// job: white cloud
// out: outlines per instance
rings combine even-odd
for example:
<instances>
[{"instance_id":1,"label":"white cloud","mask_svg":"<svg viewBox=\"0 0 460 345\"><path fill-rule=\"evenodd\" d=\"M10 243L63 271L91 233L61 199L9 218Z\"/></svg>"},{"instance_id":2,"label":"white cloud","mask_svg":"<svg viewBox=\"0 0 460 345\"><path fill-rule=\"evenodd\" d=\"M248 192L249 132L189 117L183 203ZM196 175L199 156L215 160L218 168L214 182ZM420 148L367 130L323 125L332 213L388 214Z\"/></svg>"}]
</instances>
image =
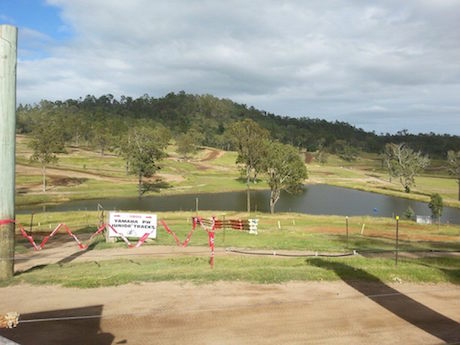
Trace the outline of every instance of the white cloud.
<instances>
[{"instance_id":1,"label":"white cloud","mask_svg":"<svg viewBox=\"0 0 460 345\"><path fill-rule=\"evenodd\" d=\"M48 55L39 59L20 61L18 72L18 101L33 102L43 98L54 99L76 98L89 94L106 94L139 96L145 93L159 97L170 91L184 90L193 93L208 93L233 99L271 112L293 116L308 115L348 121L360 127L378 131L396 131L408 123L399 114L416 119L421 116L417 105L425 105L423 112L431 115L440 131L460 134L459 114L451 110L460 108L458 93L460 86L460 1L390 1L375 3L359 0L344 3L337 0L304 2L300 1L174 1L48 0L49 4L59 7L66 27L71 27L75 37L64 43L48 42ZM423 120L413 123L428 125L425 130L414 127L414 131L430 131L428 116L424 115ZM384 118L393 116L391 123L386 123Z\"/></svg>"}]
</instances>

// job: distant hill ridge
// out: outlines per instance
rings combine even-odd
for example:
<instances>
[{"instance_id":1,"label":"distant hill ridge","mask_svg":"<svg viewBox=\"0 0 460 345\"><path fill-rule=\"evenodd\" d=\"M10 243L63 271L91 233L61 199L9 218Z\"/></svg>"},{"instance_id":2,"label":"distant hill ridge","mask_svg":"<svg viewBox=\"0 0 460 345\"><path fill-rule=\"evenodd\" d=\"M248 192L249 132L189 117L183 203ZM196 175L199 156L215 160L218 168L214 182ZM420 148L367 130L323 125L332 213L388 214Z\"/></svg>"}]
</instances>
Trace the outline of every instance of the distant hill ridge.
<instances>
[{"instance_id":1,"label":"distant hill ridge","mask_svg":"<svg viewBox=\"0 0 460 345\"><path fill-rule=\"evenodd\" d=\"M309 151L316 151L321 144L333 153L340 145L347 144L368 152L382 152L385 144L391 142L405 142L415 150L420 150L434 157L444 158L448 150L460 151L460 136L430 133L426 134L409 134L406 129L393 135L389 134L379 135L374 132L368 132L344 122L331 122L321 119L304 117L298 118L276 115L225 99L220 99L211 95L192 95L182 91L178 93L169 93L163 97L156 98L145 95L135 99L124 95L117 99L111 94L103 95L98 98L91 95L76 100L70 99L63 101L50 101L44 100L35 105L19 105L17 127L20 133L30 132L37 121L56 121L67 133L69 139L80 135L83 140L88 139L89 133L101 124L116 137L135 121L144 121L152 125L159 123L170 129L173 135L187 132L192 127L204 134L204 145L222 148L230 148L231 141L226 130L233 122L247 118L252 119L271 132L272 137L281 141Z\"/></svg>"}]
</instances>

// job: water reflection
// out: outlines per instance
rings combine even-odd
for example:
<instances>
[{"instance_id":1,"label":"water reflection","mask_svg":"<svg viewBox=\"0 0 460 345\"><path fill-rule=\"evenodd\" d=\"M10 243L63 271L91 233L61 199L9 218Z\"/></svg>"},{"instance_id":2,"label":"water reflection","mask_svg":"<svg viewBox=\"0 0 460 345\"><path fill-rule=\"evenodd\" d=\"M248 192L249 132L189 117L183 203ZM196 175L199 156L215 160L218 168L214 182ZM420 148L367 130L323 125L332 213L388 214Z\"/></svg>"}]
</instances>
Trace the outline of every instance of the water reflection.
<instances>
[{"instance_id":1,"label":"water reflection","mask_svg":"<svg viewBox=\"0 0 460 345\"><path fill-rule=\"evenodd\" d=\"M305 187L303 193L296 195L291 195L283 192L279 201L276 206L276 212L294 212L321 215L371 215L389 217L397 215L403 215L409 206L414 210L417 215L432 215L426 203L390 196L325 185L311 185ZM57 205L46 206L46 211L91 210L96 210L99 202L107 210L171 211L191 211L195 210L196 197L199 199L199 210L223 210L246 211L246 191L221 193L177 195L171 196L148 196L141 199L135 198L119 198L95 200L74 201ZM269 201L270 191L255 191L251 192L253 209L258 211L269 212ZM442 221L460 224L460 209L445 207L443 213ZM18 209L16 213L26 213L43 211L41 207L34 208Z\"/></svg>"}]
</instances>

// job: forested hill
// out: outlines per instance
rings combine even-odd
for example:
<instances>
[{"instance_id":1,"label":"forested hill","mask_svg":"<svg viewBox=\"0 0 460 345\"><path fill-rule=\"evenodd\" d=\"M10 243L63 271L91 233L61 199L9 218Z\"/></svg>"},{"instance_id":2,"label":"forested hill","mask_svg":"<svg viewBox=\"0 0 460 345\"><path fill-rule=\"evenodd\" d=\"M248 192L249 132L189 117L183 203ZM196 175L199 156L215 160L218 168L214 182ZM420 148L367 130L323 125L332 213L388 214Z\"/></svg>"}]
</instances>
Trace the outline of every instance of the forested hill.
<instances>
[{"instance_id":1,"label":"forested hill","mask_svg":"<svg viewBox=\"0 0 460 345\"><path fill-rule=\"evenodd\" d=\"M272 114L225 99L221 99L208 95L193 95L181 92L167 94L165 97L155 98L145 95L136 99L123 96L118 100L109 94L98 98L89 95L77 100L70 99L65 101L43 101L34 105L19 105L18 110L17 129L19 133L28 133L38 124L56 125L67 140L78 142L82 140L89 141L106 136L115 140L134 123L152 126L160 124L168 128L175 135L187 132L192 128L204 134L203 144L226 149L231 148L232 142L230 134L227 130L232 123L241 119L250 118L269 130L273 138L313 152L321 145L334 152L337 148L347 144L368 152L381 152L387 142L405 142L416 150L420 150L433 156L445 157L447 150L460 150L460 136L440 135L432 133L415 135L402 131L394 135L380 135L362 130L344 122L329 122L321 119L284 117Z\"/></svg>"}]
</instances>

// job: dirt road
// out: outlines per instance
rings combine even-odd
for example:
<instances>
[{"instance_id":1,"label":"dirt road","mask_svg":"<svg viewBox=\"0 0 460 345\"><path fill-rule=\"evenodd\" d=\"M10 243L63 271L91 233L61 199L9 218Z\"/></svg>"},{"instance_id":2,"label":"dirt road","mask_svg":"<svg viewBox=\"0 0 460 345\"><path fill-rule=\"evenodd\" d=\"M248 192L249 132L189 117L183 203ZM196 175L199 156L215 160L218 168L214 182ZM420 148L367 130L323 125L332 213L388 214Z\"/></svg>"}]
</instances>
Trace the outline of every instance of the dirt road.
<instances>
[{"instance_id":1,"label":"dirt road","mask_svg":"<svg viewBox=\"0 0 460 345\"><path fill-rule=\"evenodd\" d=\"M0 335L24 345L83 344L186 344L191 345L214 344L429 344L460 343L460 286L451 284L387 284L380 282L367 283L350 281L331 282L293 282L285 284L259 285L240 282L195 285L191 283L171 282L133 284L115 287L88 289L63 288L56 286L38 286L22 285L0 288L0 314L15 311L21 314L21 324L14 330L0 330ZM57 239L44 251L18 254L16 269L21 272L33 266L57 262L65 257L72 261L113 259L113 255L128 256L132 254L154 257L185 255L210 255L207 247L182 248L165 246L147 246L138 248L134 254L128 249L117 248L100 251L79 251L75 243ZM221 248L217 248L217 255L234 255Z\"/></svg>"},{"instance_id":2,"label":"dirt road","mask_svg":"<svg viewBox=\"0 0 460 345\"><path fill-rule=\"evenodd\" d=\"M75 289L52 286L33 286L23 285L0 288L0 312L15 311L22 313L21 322L15 330L0 330L0 335L23 344L223 344L437 344L460 342L460 286L446 284L436 285L399 284L391 286L375 284L365 284L359 287L343 282L307 282L276 285L257 285L245 283L217 283L210 285L195 285L190 283L164 282L91 289ZM27 322L32 319L71 317L86 317L84 318Z\"/></svg>"}]
</instances>

